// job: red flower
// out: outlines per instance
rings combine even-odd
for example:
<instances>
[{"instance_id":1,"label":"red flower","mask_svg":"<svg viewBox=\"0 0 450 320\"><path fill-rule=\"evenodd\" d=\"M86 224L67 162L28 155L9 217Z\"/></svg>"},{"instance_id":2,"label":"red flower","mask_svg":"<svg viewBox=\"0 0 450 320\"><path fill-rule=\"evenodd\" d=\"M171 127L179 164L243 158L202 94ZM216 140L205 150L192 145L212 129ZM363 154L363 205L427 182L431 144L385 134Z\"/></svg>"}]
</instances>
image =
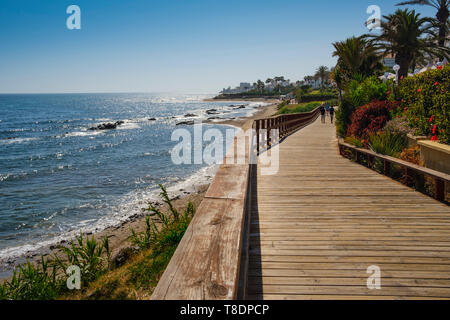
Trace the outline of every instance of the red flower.
<instances>
[{"instance_id":1,"label":"red flower","mask_svg":"<svg viewBox=\"0 0 450 320\"><path fill-rule=\"evenodd\" d=\"M435 87L436 86L440 84L437 82L434 83Z\"/></svg>"},{"instance_id":2,"label":"red flower","mask_svg":"<svg viewBox=\"0 0 450 320\"><path fill-rule=\"evenodd\" d=\"M433 120L434 118L434 115L430 117L432 118L429 119L430 124Z\"/></svg>"},{"instance_id":3,"label":"red flower","mask_svg":"<svg viewBox=\"0 0 450 320\"><path fill-rule=\"evenodd\" d=\"M403 80L404 78L404 76L400 76L402 77L399 79Z\"/></svg>"},{"instance_id":4,"label":"red flower","mask_svg":"<svg viewBox=\"0 0 450 320\"><path fill-rule=\"evenodd\" d=\"M432 133L435 134L436 134L436 130L437 126L435 124L432 129Z\"/></svg>"},{"instance_id":5,"label":"red flower","mask_svg":"<svg viewBox=\"0 0 450 320\"><path fill-rule=\"evenodd\" d=\"M431 139L431 141L438 141L439 140L435 134Z\"/></svg>"},{"instance_id":6,"label":"red flower","mask_svg":"<svg viewBox=\"0 0 450 320\"><path fill-rule=\"evenodd\" d=\"M417 92L421 93L423 91L420 89L418 89Z\"/></svg>"},{"instance_id":7,"label":"red flower","mask_svg":"<svg viewBox=\"0 0 450 320\"><path fill-rule=\"evenodd\" d=\"M441 66L437 66L438 71L439 70L442 70L444 68Z\"/></svg>"}]
</instances>

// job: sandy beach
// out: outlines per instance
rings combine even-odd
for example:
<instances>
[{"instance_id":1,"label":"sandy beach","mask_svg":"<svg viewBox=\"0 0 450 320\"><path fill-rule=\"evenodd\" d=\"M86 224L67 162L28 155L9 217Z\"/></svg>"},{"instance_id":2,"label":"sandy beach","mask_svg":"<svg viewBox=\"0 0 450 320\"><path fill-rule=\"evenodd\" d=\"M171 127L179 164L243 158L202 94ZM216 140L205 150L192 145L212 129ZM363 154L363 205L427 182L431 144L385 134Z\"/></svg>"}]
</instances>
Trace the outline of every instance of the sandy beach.
<instances>
[{"instance_id":1,"label":"sandy beach","mask_svg":"<svg viewBox=\"0 0 450 320\"><path fill-rule=\"evenodd\" d=\"M137 233L143 231L145 227L145 213L141 215L135 216L120 225L108 228L95 234L89 233L86 235L93 236L99 241L105 237L109 238L110 247L113 257L124 248L130 247L132 245L129 240L131 233L130 229L134 229ZM215 121L210 123L228 125L240 128L244 130L250 128L254 119L271 116L276 113L278 100L253 99L245 100L241 99L238 101L253 102L268 102L272 104L260 108L257 112L248 117L231 120ZM209 186L207 183L196 187L194 192L183 191L184 195L173 198L173 204L179 211L183 211L189 202L192 202L196 208L199 206ZM60 255L60 250L56 244L49 247L38 252L34 252L26 257L29 261L40 262L40 256ZM167 211L167 205L157 202L154 205L163 211ZM60 245L67 245L67 241L63 241Z\"/></svg>"}]
</instances>

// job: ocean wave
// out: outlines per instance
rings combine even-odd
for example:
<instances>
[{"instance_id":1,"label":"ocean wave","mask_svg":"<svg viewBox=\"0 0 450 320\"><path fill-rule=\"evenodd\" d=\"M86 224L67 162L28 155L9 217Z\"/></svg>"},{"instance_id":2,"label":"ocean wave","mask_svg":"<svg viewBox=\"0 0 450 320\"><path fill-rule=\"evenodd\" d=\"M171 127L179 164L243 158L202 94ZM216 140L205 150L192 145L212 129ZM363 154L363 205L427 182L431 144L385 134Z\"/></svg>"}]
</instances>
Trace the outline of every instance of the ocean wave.
<instances>
[{"instance_id":1,"label":"ocean wave","mask_svg":"<svg viewBox=\"0 0 450 320\"><path fill-rule=\"evenodd\" d=\"M20 144L29 142L39 140L39 138L21 138L17 137L16 139L15 137L10 139L4 139L0 140L0 144L5 144L3 145L12 144L16 144L16 143Z\"/></svg>"},{"instance_id":2,"label":"ocean wave","mask_svg":"<svg viewBox=\"0 0 450 320\"><path fill-rule=\"evenodd\" d=\"M79 137L92 136L99 135L103 133L102 131L77 131L73 132L67 133L61 136L58 137L62 137L69 138L72 137Z\"/></svg>"},{"instance_id":3,"label":"ocean wave","mask_svg":"<svg viewBox=\"0 0 450 320\"><path fill-rule=\"evenodd\" d=\"M69 241L81 233L95 233L100 232L108 228L119 226L135 217L142 215L142 209L147 208L149 202L160 201L159 196L160 190L155 188L143 188L136 191L131 192L120 199L119 204L111 205L108 214L98 219L90 219L79 221L74 224L69 228L70 230L54 237L29 244L5 248L0 250L0 264L14 264L19 258L38 253L52 245L60 243L63 241ZM207 184L211 182L219 166L213 165L199 170L181 181L172 176L173 183L167 189L170 197L174 198L182 196L196 191L199 186ZM94 204L83 204L82 206L88 207L92 207ZM93 208L98 209L95 204ZM53 217L47 219L50 221Z\"/></svg>"}]
</instances>

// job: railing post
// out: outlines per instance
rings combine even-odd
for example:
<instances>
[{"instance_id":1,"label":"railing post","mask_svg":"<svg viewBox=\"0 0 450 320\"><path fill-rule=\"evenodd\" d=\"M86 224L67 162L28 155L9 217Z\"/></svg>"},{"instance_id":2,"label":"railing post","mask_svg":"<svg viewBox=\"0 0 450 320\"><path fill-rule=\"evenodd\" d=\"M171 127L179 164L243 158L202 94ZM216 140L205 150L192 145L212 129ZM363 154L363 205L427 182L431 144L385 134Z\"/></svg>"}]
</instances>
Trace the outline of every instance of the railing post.
<instances>
[{"instance_id":1,"label":"railing post","mask_svg":"<svg viewBox=\"0 0 450 320\"><path fill-rule=\"evenodd\" d=\"M413 174L414 174L412 170L408 168L405 168L404 172L405 178L405 184L409 186L409 185L413 184L414 180L413 178Z\"/></svg>"},{"instance_id":2,"label":"railing post","mask_svg":"<svg viewBox=\"0 0 450 320\"><path fill-rule=\"evenodd\" d=\"M361 162L361 155L357 150L356 152L356 162L359 163Z\"/></svg>"},{"instance_id":3,"label":"railing post","mask_svg":"<svg viewBox=\"0 0 450 320\"><path fill-rule=\"evenodd\" d=\"M374 159L374 157L370 155L368 157L368 167L371 168L373 167Z\"/></svg>"},{"instance_id":4,"label":"railing post","mask_svg":"<svg viewBox=\"0 0 450 320\"><path fill-rule=\"evenodd\" d=\"M260 120L256 120L255 123L256 121L256 137L257 151L257 155L259 155L260 147Z\"/></svg>"},{"instance_id":5,"label":"railing post","mask_svg":"<svg viewBox=\"0 0 450 320\"><path fill-rule=\"evenodd\" d=\"M445 199L445 182L442 180L438 178L435 178L435 199L439 201L444 201Z\"/></svg>"},{"instance_id":6,"label":"railing post","mask_svg":"<svg viewBox=\"0 0 450 320\"><path fill-rule=\"evenodd\" d=\"M267 147L269 148L271 145L271 139L270 135L271 131L272 119L270 118L268 119L267 120Z\"/></svg>"},{"instance_id":7,"label":"railing post","mask_svg":"<svg viewBox=\"0 0 450 320\"><path fill-rule=\"evenodd\" d=\"M390 162L386 160L382 161L384 162L384 175L389 176L390 176L391 166Z\"/></svg>"}]
</instances>

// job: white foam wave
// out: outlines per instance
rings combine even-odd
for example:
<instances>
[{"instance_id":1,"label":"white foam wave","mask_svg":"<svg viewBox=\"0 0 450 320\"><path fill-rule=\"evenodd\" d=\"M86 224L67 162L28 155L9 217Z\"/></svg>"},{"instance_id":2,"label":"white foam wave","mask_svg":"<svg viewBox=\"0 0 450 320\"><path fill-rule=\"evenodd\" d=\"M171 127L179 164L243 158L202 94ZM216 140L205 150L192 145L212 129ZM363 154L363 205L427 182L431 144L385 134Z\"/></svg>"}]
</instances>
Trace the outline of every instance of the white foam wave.
<instances>
[{"instance_id":1,"label":"white foam wave","mask_svg":"<svg viewBox=\"0 0 450 320\"><path fill-rule=\"evenodd\" d=\"M148 207L148 202L160 200L159 196L160 190L153 188L144 188L137 191L131 192L123 197L118 205L111 207L111 212L97 220L93 219L80 221L71 227L71 231L65 232L51 239L23 245L11 247L0 250L0 264L13 263L19 258L25 256L38 252L62 241L69 241L81 233L93 233L100 232L110 227L118 226L134 217L142 215L142 209ZM190 193L195 192L199 186L207 184L211 182L219 166L215 165L203 168L182 181L175 183L167 188L170 197L178 197Z\"/></svg>"}]
</instances>

